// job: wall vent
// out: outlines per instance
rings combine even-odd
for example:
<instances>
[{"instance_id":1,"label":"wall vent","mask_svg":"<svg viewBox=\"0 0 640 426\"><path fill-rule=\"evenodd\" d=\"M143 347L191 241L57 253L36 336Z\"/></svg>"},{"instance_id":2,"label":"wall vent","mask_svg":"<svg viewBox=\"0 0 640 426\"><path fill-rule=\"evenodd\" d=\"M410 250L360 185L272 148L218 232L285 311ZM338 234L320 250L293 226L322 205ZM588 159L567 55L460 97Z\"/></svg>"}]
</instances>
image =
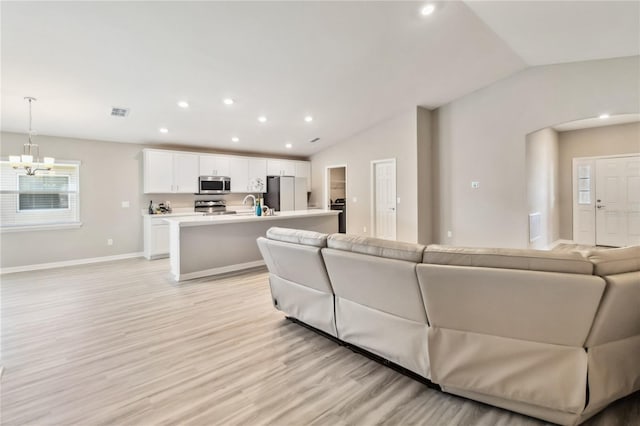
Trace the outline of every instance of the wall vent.
<instances>
[{"instance_id":1,"label":"wall vent","mask_svg":"<svg viewBox=\"0 0 640 426\"><path fill-rule=\"evenodd\" d=\"M529 242L533 242L541 238L541 214L542 213L538 212L533 213L529 214Z\"/></svg>"},{"instance_id":2,"label":"wall vent","mask_svg":"<svg viewBox=\"0 0 640 426\"><path fill-rule=\"evenodd\" d=\"M320 140L320 138L318 137L315 138L309 141L310 143L314 143Z\"/></svg>"},{"instance_id":3,"label":"wall vent","mask_svg":"<svg viewBox=\"0 0 640 426\"><path fill-rule=\"evenodd\" d=\"M112 107L110 115L114 117L126 117L129 113L129 109L127 108Z\"/></svg>"}]
</instances>

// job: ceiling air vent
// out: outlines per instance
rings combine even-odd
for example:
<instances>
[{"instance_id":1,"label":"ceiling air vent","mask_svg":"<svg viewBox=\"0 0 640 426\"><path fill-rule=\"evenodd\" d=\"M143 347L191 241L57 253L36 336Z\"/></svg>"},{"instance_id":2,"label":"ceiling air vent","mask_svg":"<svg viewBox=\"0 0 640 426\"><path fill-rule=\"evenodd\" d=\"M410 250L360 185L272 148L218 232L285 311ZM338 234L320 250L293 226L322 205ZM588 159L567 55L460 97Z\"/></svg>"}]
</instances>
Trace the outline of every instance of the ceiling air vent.
<instances>
[{"instance_id":1,"label":"ceiling air vent","mask_svg":"<svg viewBox=\"0 0 640 426\"><path fill-rule=\"evenodd\" d=\"M112 107L111 112L111 116L116 117L125 117L129 114L129 110L128 108L124 108Z\"/></svg>"},{"instance_id":2,"label":"ceiling air vent","mask_svg":"<svg viewBox=\"0 0 640 426\"><path fill-rule=\"evenodd\" d=\"M318 137L315 138L309 141L310 143L314 143L319 141L321 139Z\"/></svg>"}]
</instances>

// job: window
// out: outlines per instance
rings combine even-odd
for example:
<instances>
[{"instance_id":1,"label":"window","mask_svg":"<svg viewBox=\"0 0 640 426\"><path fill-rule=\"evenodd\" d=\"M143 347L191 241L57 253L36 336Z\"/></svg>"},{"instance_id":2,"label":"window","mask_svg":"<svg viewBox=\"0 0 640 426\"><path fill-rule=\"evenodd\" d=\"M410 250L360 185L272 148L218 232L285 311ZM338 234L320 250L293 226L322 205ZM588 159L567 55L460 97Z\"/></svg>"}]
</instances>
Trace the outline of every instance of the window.
<instances>
[{"instance_id":1,"label":"window","mask_svg":"<svg viewBox=\"0 0 640 426\"><path fill-rule=\"evenodd\" d=\"M7 161L0 163L1 189L0 201L1 225L3 231L79 226L79 162L57 163L50 172L39 172L34 176L29 176L20 170L14 170Z\"/></svg>"}]
</instances>

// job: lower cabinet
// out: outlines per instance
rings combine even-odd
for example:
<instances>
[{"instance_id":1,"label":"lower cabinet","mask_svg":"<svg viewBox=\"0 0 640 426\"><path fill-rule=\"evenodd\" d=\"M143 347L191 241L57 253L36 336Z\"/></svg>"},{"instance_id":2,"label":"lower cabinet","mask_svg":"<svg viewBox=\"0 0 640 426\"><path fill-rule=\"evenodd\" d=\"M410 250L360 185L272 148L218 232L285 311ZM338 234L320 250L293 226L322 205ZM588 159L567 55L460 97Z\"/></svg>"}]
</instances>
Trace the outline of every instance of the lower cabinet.
<instances>
[{"instance_id":1,"label":"lower cabinet","mask_svg":"<svg viewBox=\"0 0 640 426\"><path fill-rule=\"evenodd\" d=\"M169 234L169 224L164 221L165 216L157 215L145 215L143 220L144 242L144 257L149 260L161 258L165 258L169 256L170 239ZM184 214L184 216L202 215L200 214L190 213L192 214ZM183 215L171 215L171 217L178 217Z\"/></svg>"}]
</instances>

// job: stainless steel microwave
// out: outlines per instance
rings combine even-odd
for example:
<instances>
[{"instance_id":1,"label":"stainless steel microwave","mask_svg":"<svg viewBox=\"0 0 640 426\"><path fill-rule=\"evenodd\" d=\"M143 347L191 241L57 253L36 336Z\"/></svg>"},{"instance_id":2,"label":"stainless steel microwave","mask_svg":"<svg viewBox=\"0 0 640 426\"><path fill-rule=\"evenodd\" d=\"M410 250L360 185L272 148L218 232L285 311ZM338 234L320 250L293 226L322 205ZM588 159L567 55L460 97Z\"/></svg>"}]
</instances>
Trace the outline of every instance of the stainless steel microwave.
<instances>
[{"instance_id":1,"label":"stainless steel microwave","mask_svg":"<svg viewBox=\"0 0 640 426\"><path fill-rule=\"evenodd\" d=\"M229 193L231 189L230 184L230 177L224 176L199 176L199 194L220 194Z\"/></svg>"}]
</instances>

